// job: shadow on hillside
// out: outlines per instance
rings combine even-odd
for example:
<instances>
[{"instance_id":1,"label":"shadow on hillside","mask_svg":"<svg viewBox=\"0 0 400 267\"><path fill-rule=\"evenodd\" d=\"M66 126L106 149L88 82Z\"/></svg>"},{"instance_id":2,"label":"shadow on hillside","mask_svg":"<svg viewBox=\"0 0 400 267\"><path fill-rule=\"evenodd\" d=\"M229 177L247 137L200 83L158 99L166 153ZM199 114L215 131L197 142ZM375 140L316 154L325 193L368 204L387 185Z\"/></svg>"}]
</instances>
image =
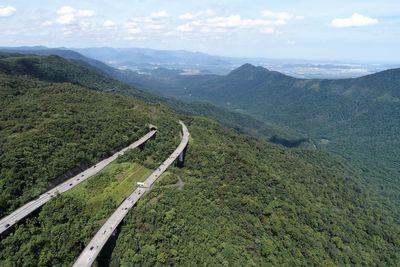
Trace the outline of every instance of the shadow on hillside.
<instances>
[{"instance_id":1,"label":"shadow on hillside","mask_svg":"<svg viewBox=\"0 0 400 267\"><path fill-rule=\"evenodd\" d=\"M273 136L267 140L275 144L279 144L284 146L288 148L294 148L302 146L309 143L309 140L305 138L291 140L287 139L277 136Z\"/></svg>"}]
</instances>

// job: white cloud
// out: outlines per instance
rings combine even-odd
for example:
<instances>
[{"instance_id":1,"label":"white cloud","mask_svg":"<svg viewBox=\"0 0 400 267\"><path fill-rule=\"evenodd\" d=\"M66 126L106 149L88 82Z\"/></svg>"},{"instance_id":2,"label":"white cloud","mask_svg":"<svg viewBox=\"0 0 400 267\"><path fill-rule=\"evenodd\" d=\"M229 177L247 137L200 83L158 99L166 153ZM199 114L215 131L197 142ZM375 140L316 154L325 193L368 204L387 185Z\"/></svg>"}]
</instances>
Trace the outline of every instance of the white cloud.
<instances>
[{"instance_id":1,"label":"white cloud","mask_svg":"<svg viewBox=\"0 0 400 267\"><path fill-rule=\"evenodd\" d=\"M337 18L332 20L331 22L331 26L334 27L340 28L349 27L354 27L365 26L374 25L378 23L379 23L378 19L373 18L362 15L363 14L354 13L351 17L347 18Z\"/></svg>"},{"instance_id":2,"label":"white cloud","mask_svg":"<svg viewBox=\"0 0 400 267\"><path fill-rule=\"evenodd\" d=\"M217 28L236 28L242 26L244 22L243 22L240 15L230 15L232 16L224 17L215 17L207 20L207 22L209 25L209 26Z\"/></svg>"},{"instance_id":3,"label":"white cloud","mask_svg":"<svg viewBox=\"0 0 400 267\"><path fill-rule=\"evenodd\" d=\"M132 33L133 34L137 34L142 32L142 29L151 30L149 31L159 32L162 30L166 29L167 26L170 22L168 18L171 16L165 10L161 10L161 11L154 12L146 16L138 17L134 17L132 18L124 25L128 32Z\"/></svg>"},{"instance_id":4,"label":"white cloud","mask_svg":"<svg viewBox=\"0 0 400 267\"><path fill-rule=\"evenodd\" d=\"M104 20L103 26L107 28L113 28L117 26L117 25L114 21L110 20L106 20L105 22Z\"/></svg>"},{"instance_id":5,"label":"white cloud","mask_svg":"<svg viewBox=\"0 0 400 267\"><path fill-rule=\"evenodd\" d=\"M66 15L62 15L57 18L57 22L60 24L65 25L73 24L76 20L75 16L73 15L75 14L64 14Z\"/></svg>"},{"instance_id":6,"label":"white cloud","mask_svg":"<svg viewBox=\"0 0 400 267\"><path fill-rule=\"evenodd\" d=\"M92 10L78 10L76 14L77 17L93 17L95 14L96 13Z\"/></svg>"},{"instance_id":7,"label":"white cloud","mask_svg":"<svg viewBox=\"0 0 400 267\"><path fill-rule=\"evenodd\" d=\"M286 24L286 21L282 19L273 20L267 19L242 19L240 15L233 15L225 17L215 17L205 20L203 31L208 32L212 31L219 32L241 29L246 28L252 28L277 26Z\"/></svg>"},{"instance_id":8,"label":"white cloud","mask_svg":"<svg viewBox=\"0 0 400 267\"><path fill-rule=\"evenodd\" d=\"M177 27L177 31L182 32L192 32L194 29L191 25L190 23L186 23L186 24L181 25Z\"/></svg>"},{"instance_id":9,"label":"white cloud","mask_svg":"<svg viewBox=\"0 0 400 267\"><path fill-rule=\"evenodd\" d=\"M142 30L139 28L132 28L128 29L128 32L131 34L137 34L142 33Z\"/></svg>"},{"instance_id":10,"label":"white cloud","mask_svg":"<svg viewBox=\"0 0 400 267\"><path fill-rule=\"evenodd\" d=\"M134 21L130 20L132 21L127 22L124 26L129 29L130 28L136 28L138 25L138 23Z\"/></svg>"},{"instance_id":11,"label":"white cloud","mask_svg":"<svg viewBox=\"0 0 400 267\"><path fill-rule=\"evenodd\" d=\"M57 14L62 15L64 15L74 13L76 12L76 10L70 6L62 6L57 12Z\"/></svg>"},{"instance_id":12,"label":"white cloud","mask_svg":"<svg viewBox=\"0 0 400 267\"><path fill-rule=\"evenodd\" d=\"M239 15L220 16L216 16L214 11L210 9L206 10L200 10L196 12L192 12L184 13L178 17L183 22L179 24L175 24L176 20L169 15L165 10L154 12L146 16L131 18L124 26L129 33L136 34L141 33L142 31L152 31L160 33L163 31L168 31L177 33L190 33L196 31L206 33L212 32L217 33L234 32L240 30L247 29L256 30L264 34L278 34L278 27L286 24L291 20L297 20L303 18L286 12L274 12L267 10L263 10L259 16L255 18L243 18Z\"/></svg>"},{"instance_id":13,"label":"white cloud","mask_svg":"<svg viewBox=\"0 0 400 267\"><path fill-rule=\"evenodd\" d=\"M11 16L16 12L16 8L15 8L11 6L1 6L0 4L0 17L6 17Z\"/></svg>"},{"instance_id":14,"label":"white cloud","mask_svg":"<svg viewBox=\"0 0 400 267\"><path fill-rule=\"evenodd\" d=\"M89 17L93 17L96 13L92 10L77 10L70 6L62 6L56 13L60 16L56 19L58 23L64 25L68 25L76 23L77 19L80 18Z\"/></svg>"},{"instance_id":15,"label":"white cloud","mask_svg":"<svg viewBox=\"0 0 400 267\"><path fill-rule=\"evenodd\" d=\"M207 17L215 15L215 13L214 11L210 9L205 9L207 10L202 10L195 13L186 13L180 16L179 15L179 19L184 20L192 20L201 17Z\"/></svg>"},{"instance_id":16,"label":"white cloud","mask_svg":"<svg viewBox=\"0 0 400 267\"><path fill-rule=\"evenodd\" d=\"M294 17L293 15L287 12L275 12L268 10L262 10L261 13L262 16L273 19L282 20L286 20L284 21L290 20Z\"/></svg>"},{"instance_id":17,"label":"white cloud","mask_svg":"<svg viewBox=\"0 0 400 267\"><path fill-rule=\"evenodd\" d=\"M141 28L139 27L137 22L130 20L132 21L127 22L124 26L126 29L128 33L133 34L138 34L142 32Z\"/></svg>"},{"instance_id":18,"label":"white cloud","mask_svg":"<svg viewBox=\"0 0 400 267\"><path fill-rule=\"evenodd\" d=\"M160 11L154 12L150 14L150 18L164 18L169 17L169 14L164 10Z\"/></svg>"},{"instance_id":19,"label":"white cloud","mask_svg":"<svg viewBox=\"0 0 400 267\"><path fill-rule=\"evenodd\" d=\"M241 17L240 15L220 16L209 17L215 13L211 10L207 10L205 11L200 11L196 13L188 13L184 14L179 17L182 20L189 20L188 24L181 25L176 29L179 31L192 31L193 28L200 27L200 32L230 32L242 29L258 29L261 33L268 34L277 33L276 27L287 24L290 20L300 20L304 18L287 12L275 12L268 10L261 11L262 17L246 19ZM203 16L203 18L199 17Z\"/></svg>"},{"instance_id":20,"label":"white cloud","mask_svg":"<svg viewBox=\"0 0 400 267\"><path fill-rule=\"evenodd\" d=\"M196 18L196 15L195 15L191 13L186 13L184 14L180 16L179 15L179 19L184 20L191 20Z\"/></svg>"},{"instance_id":21,"label":"white cloud","mask_svg":"<svg viewBox=\"0 0 400 267\"><path fill-rule=\"evenodd\" d=\"M194 26L202 26L204 23L200 20L194 20L196 21L191 21L191 24Z\"/></svg>"}]
</instances>

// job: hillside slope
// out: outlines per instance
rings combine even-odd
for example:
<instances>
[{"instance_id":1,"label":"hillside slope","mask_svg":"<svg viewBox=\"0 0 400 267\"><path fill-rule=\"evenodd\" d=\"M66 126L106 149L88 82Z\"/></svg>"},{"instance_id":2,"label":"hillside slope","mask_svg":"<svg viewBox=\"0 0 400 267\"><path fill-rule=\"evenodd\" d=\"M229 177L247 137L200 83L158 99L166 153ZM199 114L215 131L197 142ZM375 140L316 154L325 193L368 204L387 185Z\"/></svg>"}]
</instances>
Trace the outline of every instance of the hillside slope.
<instances>
[{"instance_id":1,"label":"hillside slope","mask_svg":"<svg viewBox=\"0 0 400 267\"><path fill-rule=\"evenodd\" d=\"M1 74L0 78L1 104L1 185L3 202L8 208L22 200L24 196L36 195L52 176L78 164L96 158L142 133L148 123L158 125L157 139L145 145L144 150L133 150L122 157L105 171L46 204L36 215L23 222L0 242L0 266L70 266L88 241L134 185L134 181L142 178L164 160L179 142L178 118L184 119L189 128L191 137L185 169L170 169L151 193L132 210L120 229L114 249L112 243L99 260L110 265L154 265L159 264L180 265L199 264L222 265L374 265L395 266L400 263L399 211L397 206L375 193L354 168L328 153L298 149L294 150L241 135L214 122L203 118L180 116L162 105L147 103L131 98L101 92L68 83L51 83L26 76ZM19 188L19 184L30 185Z\"/></svg>"},{"instance_id":2,"label":"hillside slope","mask_svg":"<svg viewBox=\"0 0 400 267\"><path fill-rule=\"evenodd\" d=\"M88 68L88 63L80 60L76 63L82 63L82 65L71 62L57 55L43 56L2 53L1 53L0 54L0 72L5 74L14 75L28 75L32 77L46 81L59 83L63 82L67 82L84 86L91 89L95 90L111 92L114 91L121 93L129 92L129 94L135 97L143 99L151 98L150 95L144 92L117 81L93 68L95 67ZM65 55L64 50L60 55Z\"/></svg>"},{"instance_id":3,"label":"hillside slope","mask_svg":"<svg viewBox=\"0 0 400 267\"><path fill-rule=\"evenodd\" d=\"M145 105L139 101L135 100L126 101L122 96L92 92L72 84L57 84L40 81L25 77L0 74L1 81L0 100L0 147L2 152L0 156L1 179L0 216L16 208L30 199L37 196L46 189L51 181L71 169L84 167L94 163L114 150L135 141L148 131L145 125L162 121L161 117L165 115L164 108L158 105Z\"/></svg>"},{"instance_id":4,"label":"hillside slope","mask_svg":"<svg viewBox=\"0 0 400 267\"><path fill-rule=\"evenodd\" d=\"M137 89L141 82L137 83L131 81L137 81L137 78L143 76L135 74L131 71L121 71L108 66L102 62L85 57L74 51L62 49L54 49L29 47L27 48L9 48L2 51L14 52L17 54L4 53L0 55L0 72L11 74L22 74L52 82L68 82L80 85L96 90L117 93L142 99L154 103L162 103L168 105L177 112L189 115L199 115L213 118L228 127L233 128L243 133L259 137L266 138L274 142L287 146L298 146L313 147L306 136L287 128L280 127L257 120L246 114L231 111L227 109L203 102L192 102L188 103L175 99L162 97L146 93L142 90ZM143 83L147 85L148 77L144 79ZM157 86L158 82L154 82L153 86ZM130 87L122 82L132 85ZM160 71L154 71L160 75ZM36 56L36 54L41 55L46 56Z\"/></svg>"},{"instance_id":5,"label":"hillside slope","mask_svg":"<svg viewBox=\"0 0 400 267\"><path fill-rule=\"evenodd\" d=\"M147 196L147 201L128 214L117 240L109 265L114 266L136 264L152 265L161 264L178 266L195 265L253 266L302 266L385 265L394 266L399 263L399 227L395 226L398 219L382 206L377 195L368 190L357 173L339 159L324 153L300 150L289 150L235 134L207 120L195 119L188 123L193 139L190 146L186 167L181 170L174 170L168 180L160 183L159 187ZM392 225L391 234L385 235L385 225ZM180 190L178 180L184 180L184 187ZM378 249L381 245L386 248L382 251Z\"/></svg>"},{"instance_id":6,"label":"hillside slope","mask_svg":"<svg viewBox=\"0 0 400 267\"><path fill-rule=\"evenodd\" d=\"M171 76L167 86L158 88L165 94L192 100L196 99L205 100L230 109L248 113L260 120L284 127L289 127L311 138L318 148L337 153L362 169L371 182L382 188L382 193L390 195L400 201L400 149L400 73L400 69L390 70L355 79L331 80L306 80L293 78L280 73L246 64L225 76L208 75L198 76Z\"/></svg>"}]
</instances>

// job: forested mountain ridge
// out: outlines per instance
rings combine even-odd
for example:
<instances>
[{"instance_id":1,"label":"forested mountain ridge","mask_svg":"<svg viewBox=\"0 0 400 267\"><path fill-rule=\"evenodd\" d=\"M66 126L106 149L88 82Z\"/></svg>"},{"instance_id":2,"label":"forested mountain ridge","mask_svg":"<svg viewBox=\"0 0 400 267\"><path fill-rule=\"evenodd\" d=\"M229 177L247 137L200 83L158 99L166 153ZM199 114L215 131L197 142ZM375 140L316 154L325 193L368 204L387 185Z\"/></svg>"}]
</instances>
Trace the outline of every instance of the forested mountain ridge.
<instances>
[{"instance_id":1,"label":"forested mountain ridge","mask_svg":"<svg viewBox=\"0 0 400 267\"><path fill-rule=\"evenodd\" d=\"M314 265L325 266L385 264L375 252L375 246L386 242L375 235L380 227L374 229L376 218L385 221L391 216L384 218L369 212L381 205L374 201L376 195L368 193L368 187L351 167L340 159L323 152L303 150L290 150L237 135L231 131L219 128L216 124L206 120L195 119L188 124L195 141L191 145L187 159L187 166L182 170L174 171L170 182L163 183L147 196L149 200L136 210L140 215L131 213L125 222L112 254L110 266L134 263L178 265L203 264L233 266L259 266L263 265L284 266ZM397 240L399 233L392 232L391 237L384 237L390 244L394 252L399 250ZM181 178L185 181L184 190L169 187ZM398 264L396 257L386 265ZM399 220L395 214L393 224Z\"/></svg>"},{"instance_id":2,"label":"forested mountain ridge","mask_svg":"<svg viewBox=\"0 0 400 267\"><path fill-rule=\"evenodd\" d=\"M197 99L209 101L220 106L254 115L257 119L283 127L289 127L304 134L313 141L316 147L337 153L365 171L365 175L378 186L383 188L382 193L391 195L400 202L400 134L400 69L389 70L354 79L330 80L318 80L298 79L276 72L246 64L225 76L209 75L171 77L164 88L160 83L158 90L167 95L179 97L192 100Z\"/></svg>"},{"instance_id":3,"label":"forested mountain ridge","mask_svg":"<svg viewBox=\"0 0 400 267\"><path fill-rule=\"evenodd\" d=\"M115 149L125 146L141 137L149 130L145 126L151 122L155 124L158 113L166 114L163 107L156 105L151 107L153 113L149 114L149 108L138 101L133 100L129 103L125 103L122 96L115 95L111 98L104 94L92 92L75 85L60 83L49 83L25 77L0 74L1 78L1 110L0 119L1 153L0 157L1 179L0 216L3 217L8 212L17 208L32 198L37 196L45 190L51 181L68 171L77 167L84 168L95 163ZM119 105L119 109L114 108Z\"/></svg>"},{"instance_id":4,"label":"forested mountain ridge","mask_svg":"<svg viewBox=\"0 0 400 267\"><path fill-rule=\"evenodd\" d=\"M328 94L338 94L349 98L354 97L361 97L360 101L365 100L376 100L387 95L398 98L400 93L400 69L393 69L353 79L325 80L300 79L291 77L275 71L270 71L262 67L257 67L250 64L246 64L229 73L225 76L212 75L170 76L171 81L174 85L176 92L181 92L186 98L190 95L224 103L232 101L242 104L237 98L246 95L250 99L253 94L266 98L258 101L267 101L267 103L275 101L287 101L291 94L300 93L304 93L310 90L316 92L324 92ZM170 93L166 90L166 94L174 93L174 90ZM248 101L248 99L239 99L243 101Z\"/></svg>"},{"instance_id":5,"label":"forested mountain ridge","mask_svg":"<svg viewBox=\"0 0 400 267\"><path fill-rule=\"evenodd\" d=\"M294 150L242 135L205 118L181 116L163 105L145 102L129 97L97 91L75 84L43 81L20 72L19 74L0 74L1 111L0 126L1 171L2 207L9 210L30 197L37 195L51 177L79 164L94 160L117 146L127 144L146 131L146 124L150 123L158 126L157 138L146 145L143 150L133 150L117 160L109 169L44 205L37 215L22 223L0 242L0 266L69 266L100 226L102 221L110 215L133 184L128 183L135 172L145 176L148 171L155 168L169 155L179 141L179 118L184 119L192 136L184 169L173 169L162 178L155 190L146 196L124 221L120 234L115 238L116 246L99 259L107 265L122 264L154 265L159 264L182 265L207 263L211 265L387 265L396 266L400 261L399 211L397 206L376 194L355 169L339 158L324 152L298 149Z\"/></svg>"},{"instance_id":6,"label":"forested mountain ridge","mask_svg":"<svg viewBox=\"0 0 400 267\"><path fill-rule=\"evenodd\" d=\"M333 80L312 80L298 79L247 64L233 71L227 76L210 75L192 76L182 76L172 72L154 72L152 76L146 75L131 76L127 72L129 84L135 84L136 76L145 77L138 82L143 87L149 85L149 89L156 87L166 95L178 96L191 100L207 100L221 106L217 107L204 103L183 103L175 100L152 96L107 78L110 83L98 82L102 81L96 68L90 65L92 61L72 51L73 56L63 50L42 50L41 53L58 53L72 57L72 62L81 64L80 71L68 81L86 85L86 81L92 81L91 73L96 73L94 86L103 91L113 87L118 92L126 95L137 96L150 101L166 103L179 112L191 115L203 115L212 117L227 126L252 135L262 137L287 146L296 146L302 143L311 148L310 141L319 148L338 153L365 171L365 175L386 193L398 198L400 175L399 170L399 145L398 128L399 110L397 96L399 79L398 70L390 70L355 79ZM97 62L95 66L101 66L102 71L118 79L125 80L119 71ZM75 65L60 58L53 57L44 64L59 66ZM241 112L251 114L258 118L255 119ZM240 111L231 113L227 109ZM156 81L149 84L148 79Z\"/></svg>"},{"instance_id":7,"label":"forested mountain ridge","mask_svg":"<svg viewBox=\"0 0 400 267\"><path fill-rule=\"evenodd\" d=\"M154 103L163 103L169 106L179 113L190 115L200 115L212 118L222 123L228 127L234 128L241 132L255 136L269 139L274 142L280 143L286 146L301 146L312 147L306 136L287 128L282 128L255 119L245 114L236 112L204 102L195 102L187 103L174 99L162 97L147 93L135 87L124 84L126 76L128 80L135 79L131 75L131 71L124 72L108 66L101 62L83 56L76 52L62 49L30 48L4 50L15 52L14 54L6 53L0 54L0 71L9 74L22 74L52 82L68 82L84 86L92 89L109 92L113 92L142 99ZM37 56L36 53L44 56Z\"/></svg>"},{"instance_id":8,"label":"forested mountain ridge","mask_svg":"<svg viewBox=\"0 0 400 267\"><path fill-rule=\"evenodd\" d=\"M77 61L80 63L85 63L82 65L76 64L56 55L45 56L14 54L4 53L0 53L0 72L11 75L28 75L35 78L51 82L67 82L84 86L95 90L106 91L117 91L121 93L128 91L130 95L141 98L149 98L149 95L144 92L115 80L103 73L99 73L98 69L88 68L86 63L81 60ZM64 51L62 55L66 54Z\"/></svg>"},{"instance_id":9,"label":"forested mountain ridge","mask_svg":"<svg viewBox=\"0 0 400 267\"><path fill-rule=\"evenodd\" d=\"M79 65L94 68L99 71L105 74L110 71L114 71L115 69L111 67L100 61L90 58L84 56L77 52L64 48L51 48L40 46L36 46L32 47L0 47L0 52L7 54L19 54L30 55L49 56L56 55L74 62Z\"/></svg>"}]
</instances>

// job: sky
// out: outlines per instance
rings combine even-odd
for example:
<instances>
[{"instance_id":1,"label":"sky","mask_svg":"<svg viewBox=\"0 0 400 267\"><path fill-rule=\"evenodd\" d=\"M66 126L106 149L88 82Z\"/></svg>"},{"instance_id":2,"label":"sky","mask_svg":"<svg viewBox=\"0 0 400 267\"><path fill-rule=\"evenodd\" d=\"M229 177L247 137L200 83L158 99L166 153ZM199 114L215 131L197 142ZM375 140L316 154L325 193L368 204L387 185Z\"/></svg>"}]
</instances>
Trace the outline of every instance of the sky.
<instances>
[{"instance_id":1,"label":"sky","mask_svg":"<svg viewBox=\"0 0 400 267\"><path fill-rule=\"evenodd\" d=\"M224 56L322 60L357 61L384 63L400 63L400 0L337 0L333 1L299 0L282 0L278 1L258 0L101 0L80 1L76 0L38 0L32 1L12 0L0 0L0 46L25 46L42 45L52 47L142 47L160 49L197 51Z\"/></svg>"}]
</instances>

